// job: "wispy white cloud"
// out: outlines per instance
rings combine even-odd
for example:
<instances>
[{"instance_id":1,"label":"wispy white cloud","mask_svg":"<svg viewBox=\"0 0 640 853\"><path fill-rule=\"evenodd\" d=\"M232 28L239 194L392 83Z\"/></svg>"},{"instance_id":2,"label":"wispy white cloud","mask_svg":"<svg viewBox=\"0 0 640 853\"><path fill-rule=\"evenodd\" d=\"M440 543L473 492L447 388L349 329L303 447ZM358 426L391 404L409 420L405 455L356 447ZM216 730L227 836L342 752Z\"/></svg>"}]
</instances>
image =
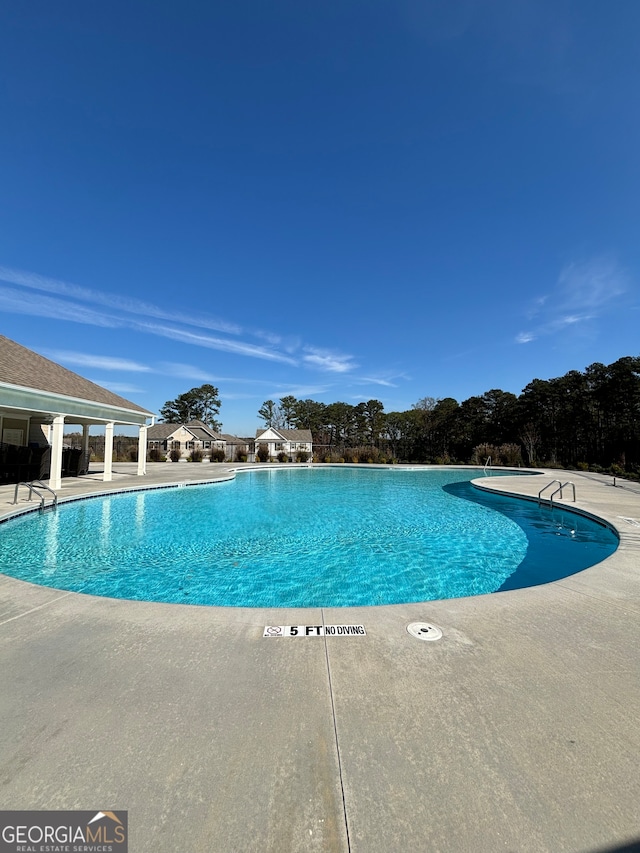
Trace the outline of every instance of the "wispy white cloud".
<instances>
[{"instance_id":1,"label":"wispy white cloud","mask_svg":"<svg viewBox=\"0 0 640 853\"><path fill-rule=\"evenodd\" d=\"M582 263L571 263L564 268L559 276L558 287L565 305L575 304L583 309L590 310L598 309L624 293L628 289L629 282L627 273L610 257L602 257Z\"/></svg>"},{"instance_id":2,"label":"wispy white cloud","mask_svg":"<svg viewBox=\"0 0 640 853\"><path fill-rule=\"evenodd\" d=\"M529 328L520 332L515 339L516 343L527 344L541 337L550 336L571 328L577 330L588 328L593 332L599 318L618 305L620 297L627 291L629 284L628 275L612 257L600 257L581 263L571 263L564 267L559 276L553 292L537 297L529 307L527 317L532 322Z\"/></svg>"},{"instance_id":3,"label":"wispy white cloud","mask_svg":"<svg viewBox=\"0 0 640 853\"><path fill-rule=\"evenodd\" d=\"M542 309L545 304L549 298L549 294L541 296L534 299L531 304L527 312L527 318L530 320L534 319Z\"/></svg>"},{"instance_id":4,"label":"wispy white cloud","mask_svg":"<svg viewBox=\"0 0 640 853\"><path fill-rule=\"evenodd\" d=\"M307 346L304 349L303 361L317 369L324 370L330 372L344 373L353 369L358 366L353 362L353 356L333 352L315 347Z\"/></svg>"},{"instance_id":5,"label":"wispy white cloud","mask_svg":"<svg viewBox=\"0 0 640 853\"><path fill-rule=\"evenodd\" d=\"M9 282L13 287L0 286L0 308L10 313L44 316L50 319L109 328L129 329L204 348L296 366L303 365L314 369L337 373L348 372L354 368L353 357L312 346L304 346L297 335L283 336L263 330L256 331L244 330L236 324L217 319L204 314L196 316L169 311L151 303L100 291L32 273L0 266L0 281ZM40 293L36 298L25 298L25 289ZM212 329L234 337L209 334ZM246 340L247 335L265 343L253 343ZM87 360L75 362L86 366L91 366Z\"/></svg>"},{"instance_id":6,"label":"wispy white cloud","mask_svg":"<svg viewBox=\"0 0 640 853\"><path fill-rule=\"evenodd\" d=\"M297 361L290 356L275 350L232 339L227 339L187 330L180 327L143 321L135 317L117 316L53 296L41 296L36 299L25 299L24 293L14 288L0 286L0 308L7 312L35 316L43 316L51 319L110 328L127 328L199 346L231 353L295 365Z\"/></svg>"},{"instance_id":7,"label":"wispy white cloud","mask_svg":"<svg viewBox=\"0 0 640 853\"><path fill-rule=\"evenodd\" d=\"M397 384L385 379L378 379L371 377L364 377L360 380L358 380L358 384L373 384L382 386L387 387L397 387Z\"/></svg>"},{"instance_id":8,"label":"wispy white cloud","mask_svg":"<svg viewBox=\"0 0 640 853\"><path fill-rule=\"evenodd\" d=\"M100 356L89 354L63 350L42 350L42 354L61 363L108 370L130 372L151 372L151 367L128 359L108 356Z\"/></svg>"},{"instance_id":9,"label":"wispy white cloud","mask_svg":"<svg viewBox=\"0 0 640 853\"><path fill-rule=\"evenodd\" d=\"M157 305L133 298L118 295L76 285L33 273L0 266L0 280L23 287L49 293L78 301L107 306L111 311L115 310L134 315L172 321L232 334L241 334L241 329L238 325L203 314L196 317L179 312L169 312Z\"/></svg>"},{"instance_id":10,"label":"wispy white cloud","mask_svg":"<svg viewBox=\"0 0 640 853\"><path fill-rule=\"evenodd\" d=\"M245 356L250 356L262 359L295 365L296 361L290 357L276 351L246 343L214 337L185 330L176 327L147 323L138 323L137 327L141 330L170 339L207 348Z\"/></svg>"},{"instance_id":11,"label":"wispy white cloud","mask_svg":"<svg viewBox=\"0 0 640 853\"><path fill-rule=\"evenodd\" d=\"M269 344L273 346L279 346L282 341L282 337L278 334L266 331L259 329L253 330L252 334L256 337L265 341Z\"/></svg>"},{"instance_id":12,"label":"wispy white cloud","mask_svg":"<svg viewBox=\"0 0 640 853\"><path fill-rule=\"evenodd\" d=\"M124 324L116 318L90 308L51 297L42 296L37 299L25 299L24 292L11 288L0 286L0 307L4 312L34 316L42 316L54 320L59 320L108 328L121 328Z\"/></svg>"},{"instance_id":13,"label":"wispy white cloud","mask_svg":"<svg viewBox=\"0 0 640 853\"><path fill-rule=\"evenodd\" d=\"M253 399L263 402L269 398L277 403L281 399L287 396L293 396L300 399L312 398L325 393L330 389L330 386L314 385L280 386L275 386L265 381L254 384L266 385L266 389L261 391L257 390L252 392L233 391L229 392L225 387L224 398L237 400L244 399ZM240 382L243 380L228 380Z\"/></svg>"},{"instance_id":14,"label":"wispy white cloud","mask_svg":"<svg viewBox=\"0 0 640 853\"><path fill-rule=\"evenodd\" d=\"M378 376L372 376L358 377L353 379L353 382L357 384L370 384L379 385L385 387L398 387L398 380L407 380L410 378L404 373L388 373Z\"/></svg>"},{"instance_id":15,"label":"wispy white cloud","mask_svg":"<svg viewBox=\"0 0 640 853\"><path fill-rule=\"evenodd\" d=\"M294 386L282 386L273 391L269 398L277 400L287 396L293 396L299 399L307 398L326 393L332 387L328 385L305 385L301 384Z\"/></svg>"},{"instance_id":16,"label":"wispy white cloud","mask_svg":"<svg viewBox=\"0 0 640 853\"><path fill-rule=\"evenodd\" d=\"M300 350L302 346L302 342L299 336L295 335L283 335L259 329L254 329L249 332L255 337L264 341L270 345L278 348L291 355Z\"/></svg>"},{"instance_id":17,"label":"wispy white cloud","mask_svg":"<svg viewBox=\"0 0 640 853\"><path fill-rule=\"evenodd\" d=\"M193 379L195 381L210 382L217 381L210 372L205 371L200 367L195 366L183 363L173 362L162 362L159 366L162 372L167 375L183 378Z\"/></svg>"},{"instance_id":18,"label":"wispy white cloud","mask_svg":"<svg viewBox=\"0 0 640 853\"><path fill-rule=\"evenodd\" d=\"M282 338L281 342L281 346L284 351L290 354L294 353L300 349L302 345L301 339L295 335L287 335Z\"/></svg>"},{"instance_id":19,"label":"wispy white cloud","mask_svg":"<svg viewBox=\"0 0 640 853\"><path fill-rule=\"evenodd\" d=\"M296 353L302 346L302 341L299 335L282 335L277 332L269 332L264 329L250 329L246 330L254 337L269 344L270 346L277 347L290 355Z\"/></svg>"}]
</instances>

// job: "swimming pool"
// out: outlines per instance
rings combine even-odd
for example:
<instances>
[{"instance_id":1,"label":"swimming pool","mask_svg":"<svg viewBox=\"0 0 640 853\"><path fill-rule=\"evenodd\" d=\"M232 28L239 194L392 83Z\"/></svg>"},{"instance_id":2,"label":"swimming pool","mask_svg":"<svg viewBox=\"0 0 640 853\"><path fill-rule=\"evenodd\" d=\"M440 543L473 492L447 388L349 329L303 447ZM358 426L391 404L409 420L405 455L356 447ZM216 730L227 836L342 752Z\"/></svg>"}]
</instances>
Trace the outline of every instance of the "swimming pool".
<instances>
[{"instance_id":1,"label":"swimming pool","mask_svg":"<svg viewBox=\"0 0 640 853\"><path fill-rule=\"evenodd\" d=\"M574 513L474 490L468 481L483 474L482 470L323 468L247 470L230 482L115 494L61 505L57 512L24 515L0 525L0 573L51 587L117 598L212 605L262 607L356 606L401 603L468 596L538 584L574 573L604 559L616 549L619 540L609 528Z\"/></svg>"}]
</instances>

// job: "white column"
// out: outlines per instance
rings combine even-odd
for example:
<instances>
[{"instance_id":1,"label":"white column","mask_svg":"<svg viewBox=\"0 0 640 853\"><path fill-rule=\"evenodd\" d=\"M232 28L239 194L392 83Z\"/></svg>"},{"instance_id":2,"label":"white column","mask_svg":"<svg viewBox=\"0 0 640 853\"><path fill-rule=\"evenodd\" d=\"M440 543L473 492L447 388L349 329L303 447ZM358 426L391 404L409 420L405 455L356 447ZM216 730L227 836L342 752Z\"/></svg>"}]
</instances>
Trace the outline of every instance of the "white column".
<instances>
[{"instance_id":1,"label":"white column","mask_svg":"<svg viewBox=\"0 0 640 853\"><path fill-rule=\"evenodd\" d=\"M113 440L115 422L108 422L105 426L104 466L103 482L108 482L112 481Z\"/></svg>"},{"instance_id":2,"label":"white column","mask_svg":"<svg viewBox=\"0 0 640 853\"><path fill-rule=\"evenodd\" d=\"M141 476L146 474L147 437L147 428L146 424L140 426L139 430L138 453L138 460L137 475Z\"/></svg>"},{"instance_id":3,"label":"white column","mask_svg":"<svg viewBox=\"0 0 640 853\"><path fill-rule=\"evenodd\" d=\"M82 450L83 455L83 459L87 459L89 461L90 457L89 440L89 425L84 423L83 427Z\"/></svg>"},{"instance_id":4,"label":"white column","mask_svg":"<svg viewBox=\"0 0 640 853\"><path fill-rule=\"evenodd\" d=\"M53 490L57 490L61 488L62 455L63 446L64 424L64 415L55 415L53 421L51 433L51 459L49 485Z\"/></svg>"}]
</instances>

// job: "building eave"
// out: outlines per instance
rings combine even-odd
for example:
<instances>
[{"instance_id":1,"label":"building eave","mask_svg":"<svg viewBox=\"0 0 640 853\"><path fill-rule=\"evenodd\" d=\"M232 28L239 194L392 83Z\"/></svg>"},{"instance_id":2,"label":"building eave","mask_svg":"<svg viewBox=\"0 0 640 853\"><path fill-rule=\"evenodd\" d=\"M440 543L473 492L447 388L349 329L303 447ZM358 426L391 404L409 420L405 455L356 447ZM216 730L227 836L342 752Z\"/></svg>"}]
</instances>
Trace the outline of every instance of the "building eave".
<instances>
[{"instance_id":1,"label":"building eave","mask_svg":"<svg viewBox=\"0 0 640 853\"><path fill-rule=\"evenodd\" d=\"M137 410L69 396L8 383L0 381L0 408L45 415L56 413L70 418L75 417L102 422L114 422L126 424L143 425L154 414L143 409Z\"/></svg>"}]
</instances>

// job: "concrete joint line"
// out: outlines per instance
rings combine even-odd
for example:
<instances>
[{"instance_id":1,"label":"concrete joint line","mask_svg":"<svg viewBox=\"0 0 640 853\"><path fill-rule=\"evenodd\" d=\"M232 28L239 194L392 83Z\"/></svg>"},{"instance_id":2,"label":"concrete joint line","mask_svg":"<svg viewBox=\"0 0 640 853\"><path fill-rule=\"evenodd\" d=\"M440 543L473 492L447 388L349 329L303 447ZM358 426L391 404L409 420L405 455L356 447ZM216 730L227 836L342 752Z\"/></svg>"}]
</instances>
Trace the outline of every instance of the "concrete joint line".
<instances>
[{"instance_id":1,"label":"concrete joint line","mask_svg":"<svg viewBox=\"0 0 640 853\"><path fill-rule=\"evenodd\" d=\"M75 594L72 592L67 592L62 595L55 598L29 610L7 619L0 622L0 626L7 624L46 607L53 603L58 601L70 595Z\"/></svg>"},{"instance_id":2,"label":"concrete joint line","mask_svg":"<svg viewBox=\"0 0 640 853\"><path fill-rule=\"evenodd\" d=\"M331 675L326 633L323 638L324 642L327 671L332 713L334 733L336 748L343 812L348 853L351 851L347 810L343 780L342 765L337 726L334 696ZM325 623L324 609L321 609L323 628Z\"/></svg>"}]
</instances>

